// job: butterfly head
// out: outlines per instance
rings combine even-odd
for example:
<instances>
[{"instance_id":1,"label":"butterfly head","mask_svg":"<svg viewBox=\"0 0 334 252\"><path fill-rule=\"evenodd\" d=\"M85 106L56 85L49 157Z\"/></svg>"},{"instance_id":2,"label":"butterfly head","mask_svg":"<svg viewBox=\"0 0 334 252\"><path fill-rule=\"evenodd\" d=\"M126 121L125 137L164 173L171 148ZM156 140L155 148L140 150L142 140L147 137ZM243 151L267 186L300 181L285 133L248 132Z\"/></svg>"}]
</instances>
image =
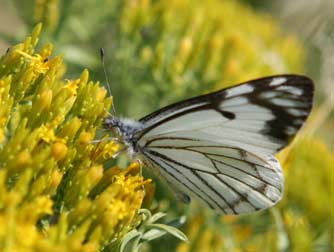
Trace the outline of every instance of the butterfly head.
<instances>
[{"instance_id":1,"label":"butterfly head","mask_svg":"<svg viewBox=\"0 0 334 252\"><path fill-rule=\"evenodd\" d=\"M133 147L135 140L134 141L135 135L135 134L143 128L143 126L140 122L129 119L123 118L119 118L112 116L104 119L103 126L105 129L110 130L115 134L117 138L118 138L127 145L131 145Z\"/></svg>"}]
</instances>

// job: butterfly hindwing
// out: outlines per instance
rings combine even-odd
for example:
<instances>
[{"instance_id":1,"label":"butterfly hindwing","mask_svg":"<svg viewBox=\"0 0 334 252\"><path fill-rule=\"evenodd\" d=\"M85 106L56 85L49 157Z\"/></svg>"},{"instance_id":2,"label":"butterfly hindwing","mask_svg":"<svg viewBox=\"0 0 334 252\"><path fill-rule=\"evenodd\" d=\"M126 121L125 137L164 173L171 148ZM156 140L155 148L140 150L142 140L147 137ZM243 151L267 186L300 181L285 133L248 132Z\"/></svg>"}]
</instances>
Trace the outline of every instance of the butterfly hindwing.
<instances>
[{"instance_id":1,"label":"butterfly hindwing","mask_svg":"<svg viewBox=\"0 0 334 252\"><path fill-rule=\"evenodd\" d=\"M218 145L216 143L208 142L193 143L191 139L187 140L183 139L173 139L168 146L161 140L156 141L146 148L143 153L152 165L160 170L161 175L172 185L177 187L178 191L187 192L194 196L214 210L227 214L238 214L250 212L266 208L272 205L280 199L283 189L283 178L279 164L273 157L271 160L265 160L253 154L241 149Z\"/></svg>"}]
</instances>

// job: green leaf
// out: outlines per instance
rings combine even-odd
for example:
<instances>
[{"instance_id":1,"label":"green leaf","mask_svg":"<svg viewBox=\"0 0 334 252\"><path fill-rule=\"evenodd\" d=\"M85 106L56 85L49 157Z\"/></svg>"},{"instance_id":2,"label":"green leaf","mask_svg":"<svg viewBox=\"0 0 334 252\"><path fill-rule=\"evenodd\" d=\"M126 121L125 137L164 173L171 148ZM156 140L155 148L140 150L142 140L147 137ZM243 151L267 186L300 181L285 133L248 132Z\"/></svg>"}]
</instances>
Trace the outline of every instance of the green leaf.
<instances>
[{"instance_id":1,"label":"green leaf","mask_svg":"<svg viewBox=\"0 0 334 252\"><path fill-rule=\"evenodd\" d=\"M128 244L133 240L138 237L140 237L142 235L141 232L138 231L134 229L135 230L132 230L123 237L122 242L120 248L120 252L125 252L125 249Z\"/></svg>"},{"instance_id":2,"label":"green leaf","mask_svg":"<svg viewBox=\"0 0 334 252\"><path fill-rule=\"evenodd\" d=\"M152 215L150 211L150 210L142 208L143 209L139 209L138 212L138 213L143 215L143 219L142 223L143 222L149 221L152 217Z\"/></svg>"},{"instance_id":3,"label":"green leaf","mask_svg":"<svg viewBox=\"0 0 334 252\"><path fill-rule=\"evenodd\" d=\"M148 230L147 233L146 231L142 237L143 240L149 241L159 238L167 233L166 231L163 231L159 229L153 228L155 229Z\"/></svg>"},{"instance_id":4,"label":"green leaf","mask_svg":"<svg viewBox=\"0 0 334 252\"><path fill-rule=\"evenodd\" d=\"M272 214L274 218L277 230L277 250L283 252L283 251L287 251L290 245L289 242L288 233L287 235L286 231L284 227L284 223L282 219L282 217L280 213L276 208L273 208L269 210Z\"/></svg>"},{"instance_id":5,"label":"green leaf","mask_svg":"<svg viewBox=\"0 0 334 252\"><path fill-rule=\"evenodd\" d=\"M148 224L147 227L151 228L155 228L166 232L167 233L168 233L183 241L187 241L188 239L184 233L176 228L163 224ZM151 237L155 234L154 233L149 234L149 237ZM155 229L151 229L150 231L154 230ZM144 235L143 238L145 235L144 233Z\"/></svg>"},{"instance_id":6,"label":"green leaf","mask_svg":"<svg viewBox=\"0 0 334 252\"><path fill-rule=\"evenodd\" d=\"M153 224L154 223L160 219L166 216L166 213L160 212L159 212L155 214L149 219L149 224Z\"/></svg>"}]
</instances>

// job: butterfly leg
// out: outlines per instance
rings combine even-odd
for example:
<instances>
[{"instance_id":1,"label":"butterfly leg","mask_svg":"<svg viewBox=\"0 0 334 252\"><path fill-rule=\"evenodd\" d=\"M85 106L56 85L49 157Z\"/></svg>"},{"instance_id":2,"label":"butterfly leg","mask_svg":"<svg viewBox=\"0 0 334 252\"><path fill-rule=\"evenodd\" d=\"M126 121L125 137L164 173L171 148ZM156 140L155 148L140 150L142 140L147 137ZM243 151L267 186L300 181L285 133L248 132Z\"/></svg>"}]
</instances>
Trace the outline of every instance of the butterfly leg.
<instances>
[{"instance_id":1,"label":"butterfly leg","mask_svg":"<svg viewBox=\"0 0 334 252\"><path fill-rule=\"evenodd\" d=\"M119 143L120 143L119 139L118 138L114 138L110 137L108 138L100 139L92 140L88 143L93 143L91 144L95 143L98 143L108 141L113 141Z\"/></svg>"},{"instance_id":2,"label":"butterfly leg","mask_svg":"<svg viewBox=\"0 0 334 252\"><path fill-rule=\"evenodd\" d=\"M139 166L139 172L140 176L144 177L143 176L142 173L143 161L139 160L141 159L136 159L135 162L137 162ZM142 190L144 194L144 198L145 197L145 193L146 194L144 185L141 185Z\"/></svg>"},{"instance_id":3,"label":"butterfly leg","mask_svg":"<svg viewBox=\"0 0 334 252\"><path fill-rule=\"evenodd\" d=\"M112 155L113 160L114 159L120 154L127 150L127 149L128 148L124 147L120 149Z\"/></svg>"},{"instance_id":4,"label":"butterfly leg","mask_svg":"<svg viewBox=\"0 0 334 252\"><path fill-rule=\"evenodd\" d=\"M142 177L142 173L143 161L139 160L141 159L136 159L135 162L137 162L139 166L139 170L140 168L139 172Z\"/></svg>"}]
</instances>

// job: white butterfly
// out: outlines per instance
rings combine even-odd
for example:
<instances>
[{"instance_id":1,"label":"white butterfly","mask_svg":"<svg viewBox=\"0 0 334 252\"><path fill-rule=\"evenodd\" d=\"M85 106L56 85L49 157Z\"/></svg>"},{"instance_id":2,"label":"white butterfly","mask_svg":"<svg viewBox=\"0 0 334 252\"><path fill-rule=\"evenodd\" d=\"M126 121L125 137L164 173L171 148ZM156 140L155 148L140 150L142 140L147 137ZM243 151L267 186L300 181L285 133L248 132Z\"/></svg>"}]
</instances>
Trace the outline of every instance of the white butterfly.
<instances>
[{"instance_id":1,"label":"white butterfly","mask_svg":"<svg viewBox=\"0 0 334 252\"><path fill-rule=\"evenodd\" d=\"M126 119L121 119L111 116L105 119L104 128L113 130L126 146L130 156L136 156L147 165L160 173L182 201L189 203L191 195L218 212L226 214L239 214L252 212L267 208L273 205L281 199L283 191L283 177L280 165L273 155L287 145L292 138L300 128L310 113L313 97L313 85L312 80L304 76L294 75L279 75L254 80L215 92L186 100L170 105L148 115L138 121Z\"/></svg>"}]
</instances>

